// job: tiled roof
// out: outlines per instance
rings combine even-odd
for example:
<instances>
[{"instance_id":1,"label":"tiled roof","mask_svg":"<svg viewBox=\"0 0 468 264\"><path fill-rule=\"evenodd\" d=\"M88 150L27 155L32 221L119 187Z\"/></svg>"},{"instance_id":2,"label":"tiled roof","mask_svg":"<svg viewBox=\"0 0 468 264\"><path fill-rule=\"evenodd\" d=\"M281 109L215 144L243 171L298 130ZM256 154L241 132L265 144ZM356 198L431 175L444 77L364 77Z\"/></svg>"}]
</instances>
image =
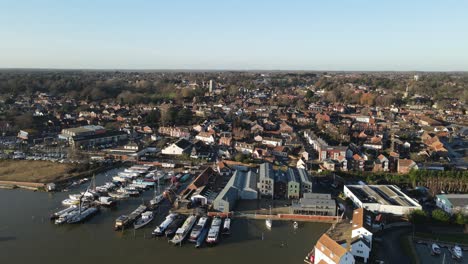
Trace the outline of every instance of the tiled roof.
<instances>
[{"instance_id":1,"label":"tiled roof","mask_svg":"<svg viewBox=\"0 0 468 264\"><path fill-rule=\"evenodd\" d=\"M320 251L336 263L339 263L342 256L346 254L346 249L340 245L326 234L323 234L317 242L315 248Z\"/></svg>"}]
</instances>

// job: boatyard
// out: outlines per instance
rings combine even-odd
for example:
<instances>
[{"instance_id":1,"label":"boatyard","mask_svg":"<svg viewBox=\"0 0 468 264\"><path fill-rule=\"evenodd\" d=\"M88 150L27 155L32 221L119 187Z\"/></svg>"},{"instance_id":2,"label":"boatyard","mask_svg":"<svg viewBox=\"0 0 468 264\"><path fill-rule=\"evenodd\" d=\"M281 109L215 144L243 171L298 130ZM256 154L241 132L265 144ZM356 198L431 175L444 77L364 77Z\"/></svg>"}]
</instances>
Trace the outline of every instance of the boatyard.
<instances>
[{"instance_id":1,"label":"boatyard","mask_svg":"<svg viewBox=\"0 0 468 264\"><path fill-rule=\"evenodd\" d=\"M188 241L190 232L181 247L168 244L168 238L150 234L165 220L169 210L169 201L165 200L154 210L154 219L147 225L137 230L130 226L124 230L114 231L115 219L124 214L130 214L142 204L142 199L146 201L154 199L154 193L151 189L141 193L139 197L130 197L125 200L118 201L116 206L100 208L100 213L80 225L56 225L48 221L49 214L63 209L62 201L69 198L69 195L87 191L91 180L71 189L67 192L50 193L21 190L0 190L0 207L5 208L12 207L12 212L2 215L2 224L0 228L0 260L6 256L13 257L23 263L47 258L49 263L63 263L63 259L67 259L67 263L81 263L87 259L81 256L70 258L75 252L76 245L80 244L82 249L94 257L93 261L99 261L116 263L133 262L142 262L148 259L157 259L161 261L203 263L218 263L220 258L229 255L224 263L238 263L239 261L279 263L286 263L295 257L298 263L302 262L302 258L310 249L311 245L331 225L322 223L301 223L298 231L294 229L291 221L275 221L272 231L265 228L265 221L259 221L235 218L230 226L230 235L222 235L224 229L221 230L220 240L216 247L209 247L204 242L202 251L195 249L197 242L193 243ZM103 185L123 169L110 171L96 176L96 186ZM205 237L210 229L204 228L200 234L205 230ZM50 258L50 252L54 252L54 258ZM24 254L24 249L28 249L28 254ZM41 247L34 246L41 243ZM226 222L224 219L222 228Z\"/></svg>"}]
</instances>

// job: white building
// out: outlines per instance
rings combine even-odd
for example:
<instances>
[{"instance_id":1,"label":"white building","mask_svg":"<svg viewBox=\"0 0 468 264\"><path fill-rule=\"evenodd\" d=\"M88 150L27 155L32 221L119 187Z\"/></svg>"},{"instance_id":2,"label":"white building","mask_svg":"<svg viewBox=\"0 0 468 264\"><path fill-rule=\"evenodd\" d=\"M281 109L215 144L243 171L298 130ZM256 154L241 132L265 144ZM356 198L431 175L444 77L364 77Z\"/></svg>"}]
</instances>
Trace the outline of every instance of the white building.
<instances>
[{"instance_id":1,"label":"white building","mask_svg":"<svg viewBox=\"0 0 468 264\"><path fill-rule=\"evenodd\" d=\"M262 144L276 147L278 146L282 146L282 140L277 138L275 138L263 137L262 142Z\"/></svg>"},{"instance_id":2,"label":"white building","mask_svg":"<svg viewBox=\"0 0 468 264\"><path fill-rule=\"evenodd\" d=\"M465 215L468 215L468 194L438 194L440 195L436 195L436 205L440 208L446 212L451 215L455 213L459 212Z\"/></svg>"},{"instance_id":3,"label":"white building","mask_svg":"<svg viewBox=\"0 0 468 264\"><path fill-rule=\"evenodd\" d=\"M171 144L167 147L161 150L162 154L171 155L181 155L185 153L190 153L192 144L188 141L184 139L180 139L176 142Z\"/></svg>"},{"instance_id":4,"label":"white building","mask_svg":"<svg viewBox=\"0 0 468 264\"><path fill-rule=\"evenodd\" d=\"M355 262L353 255L344 247L339 244L328 236L327 234L323 234L317 242L314 248L315 253L314 264L354 264Z\"/></svg>"},{"instance_id":5,"label":"white building","mask_svg":"<svg viewBox=\"0 0 468 264\"><path fill-rule=\"evenodd\" d=\"M209 144L214 144L215 142L215 138L212 133L206 132L199 132L201 133L197 134L195 138Z\"/></svg>"},{"instance_id":6,"label":"white building","mask_svg":"<svg viewBox=\"0 0 468 264\"><path fill-rule=\"evenodd\" d=\"M257 184L257 187L260 193L260 195L266 196L273 197L274 191L274 181L275 175L272 165L269 163L264 163L260 165L259 172L259 180Z\"/></svg>"},{"instance_id":7,"label":"white building","mask_svg":"<svg viewBox=\"0 0 468 264\"><path fill-rule=\"evenodd\" d=\"M371 217L363 208L359 208L353 211L352 225L351 240L351 252L353 256L362 258L366 264L372 249L372 240L373 234L371 231L372 221Z\"/></svg>"},{"instance_id":8,"label":"white building","mask_svg":"<svg viewBox=\"0 0 468 264\"><path fill-rule=\"evenodd\" d=\"M423 208L417 202L403 193L399 188L394 185L344 185L344 192L345 196L351 199L356 206L373 212L382 213L390 213L396 215L404 215L411 212L413 210Z\"/></svg>"}]
</instances>

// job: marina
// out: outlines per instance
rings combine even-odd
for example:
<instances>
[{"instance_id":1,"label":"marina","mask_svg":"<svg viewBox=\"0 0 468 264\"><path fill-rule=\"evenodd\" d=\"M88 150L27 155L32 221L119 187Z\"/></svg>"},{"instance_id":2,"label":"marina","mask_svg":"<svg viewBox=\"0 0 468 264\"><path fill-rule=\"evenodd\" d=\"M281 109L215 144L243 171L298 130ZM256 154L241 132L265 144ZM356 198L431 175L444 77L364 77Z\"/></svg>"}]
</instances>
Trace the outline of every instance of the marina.
<instances>
[{"instance_id":1,"label":"marina","mask_svg":"<svg viewBox=\"0 0 468 264\"><path fill-rule=\"evenodd\" d=\"M118 216L132 212L141 205L142 200L149 201L155 194L151 191L143 192L139 197L122 199L115 207L102 207L99 214L87 219L85 223L77 225L55 225L49 223L50 214L65 209L61 204L61 200L68 199L70 194L84 192L89 185L85 183L66 192L58 193L32 192L25 190L0 190L0 207L13 209L6 214L2 214L2 223L0 227L0 260L4 260L5 256L13 257L19 263L25 263L47 258L49 263L63 263L63 259L67 259L67 263L82 263L92 257L94 261L118 263L141 262L153 259L160 261L203 263L218 263L220 258L229 256L225 263L251 262L286 263L295 258L299 264L304 255L310 250L310 246L330 225L322 223L307 223L301 228L304 232L294 233L289 222L275 222L275 228L266 234L264 220L233 219L230 237L221 238L216 248L210 248L205 245L208 228L203 229L195 245L186 243L176 247L168 245L166 236L159 237L150 235L155 228L163 223L169 214L169 204L167 200L162 201L156 210L153 221L140 229L128 228L115 233L112 228ZM116 171L96 176L96 185L102 185L111 180ZM75 249L78 244L82 247L83 254L69 259L75 253ZM54 252L55 257L50 259L50 252ZM201 247L195 255L195 247ZM261 234L265 232L264 241ZM256 252L261 254L257 259ZM23 254L26 249L29 254Z\"/></svg>"}]
</instances>

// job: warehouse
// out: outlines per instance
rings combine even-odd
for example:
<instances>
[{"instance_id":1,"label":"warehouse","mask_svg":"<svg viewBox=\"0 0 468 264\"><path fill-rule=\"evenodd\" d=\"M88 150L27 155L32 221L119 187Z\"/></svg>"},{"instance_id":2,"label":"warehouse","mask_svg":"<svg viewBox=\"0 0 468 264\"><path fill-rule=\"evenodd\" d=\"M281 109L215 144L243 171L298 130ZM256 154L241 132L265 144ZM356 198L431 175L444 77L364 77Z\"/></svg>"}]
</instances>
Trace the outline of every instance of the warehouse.
<instances>
[{"instance_id":1,"label":"warehouse","mask_svg":"<svg viewBox=\"0 0 468 264\"><path fill-rule=\"evenodd\" d=\"M416 209L421 209L421 206L414 200L406 195L395 185L344 185L344 193L346 197L350 198L357 207L363 208L376 213L388 213L396 215L404 215Z\"/></svg>"}]
</instances>

